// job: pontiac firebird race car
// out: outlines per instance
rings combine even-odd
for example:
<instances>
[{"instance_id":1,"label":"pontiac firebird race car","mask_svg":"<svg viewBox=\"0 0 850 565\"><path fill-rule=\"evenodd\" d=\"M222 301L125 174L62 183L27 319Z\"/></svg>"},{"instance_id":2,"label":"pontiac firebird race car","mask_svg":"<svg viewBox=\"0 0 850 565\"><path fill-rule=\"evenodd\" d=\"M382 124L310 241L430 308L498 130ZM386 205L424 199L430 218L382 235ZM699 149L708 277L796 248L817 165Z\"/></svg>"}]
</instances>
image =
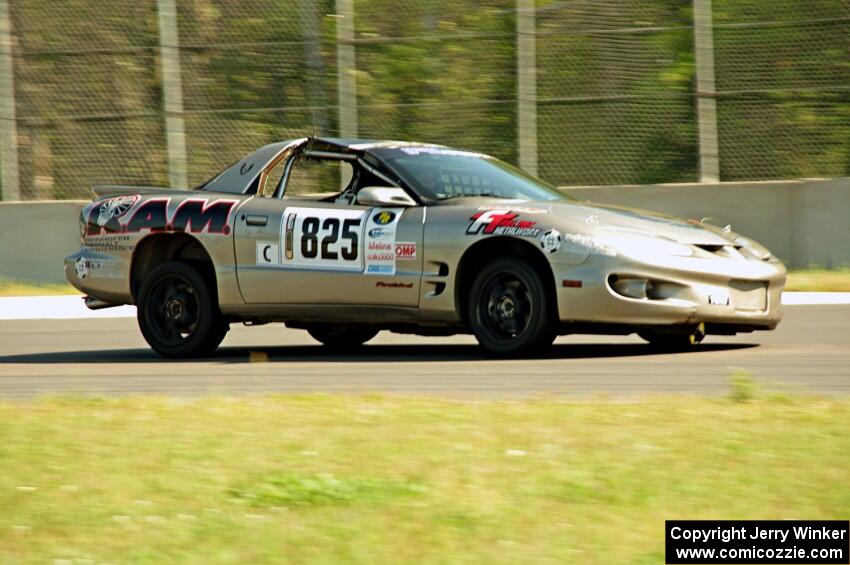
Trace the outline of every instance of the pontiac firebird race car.
<instances>
[{"instance_id":1,"label":"pontiac firebird race car","mask_svg":"<svg viewBox=\"0 0 850 565\"><path fill-rule=\"evenodd\" d=\"M67 279L85 294L90 309L135 303L141 332L154 351L173 358L213 353L234 321L249 325L277 322L305 330L328 347L360 346L382 330L427 335L474 334L483 348L496 355L523 355L548 347L557 335L573 333L626 334L635 332L656 346L685 348L698 343L707 334L731 334L776 328L782 314L780 299L786 268L762 246L725 228L623 208L576 201L514 167L486 155L429 144L320 138L305 138L266 145L191 191L120 186L95 190L96 198L81 211L82 249L64 259ZM317 184L340 189L332 194L301 195Z\"/></svg>"}]
</instances>

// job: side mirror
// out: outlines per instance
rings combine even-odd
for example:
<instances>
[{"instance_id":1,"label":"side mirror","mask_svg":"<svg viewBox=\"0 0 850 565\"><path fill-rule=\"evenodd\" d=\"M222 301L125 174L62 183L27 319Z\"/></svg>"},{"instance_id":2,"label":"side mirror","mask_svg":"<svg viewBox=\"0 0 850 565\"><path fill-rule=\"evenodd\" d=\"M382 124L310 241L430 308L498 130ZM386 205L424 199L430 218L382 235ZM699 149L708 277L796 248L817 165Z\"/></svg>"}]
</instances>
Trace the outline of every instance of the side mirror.
<instances>
[{"instance_id":1,"label":"side mirror","mask_svg":"<svg viewBox=\"0 0 850 565\"><path fill-rule=\"evenodd\" d=\"M385 187L372 186L365 187L358 191L356 200L358 204L369 206L389 207L396 206L415 206L416 203L403 189L395 187Z\"/></svg>"}]
</instances>

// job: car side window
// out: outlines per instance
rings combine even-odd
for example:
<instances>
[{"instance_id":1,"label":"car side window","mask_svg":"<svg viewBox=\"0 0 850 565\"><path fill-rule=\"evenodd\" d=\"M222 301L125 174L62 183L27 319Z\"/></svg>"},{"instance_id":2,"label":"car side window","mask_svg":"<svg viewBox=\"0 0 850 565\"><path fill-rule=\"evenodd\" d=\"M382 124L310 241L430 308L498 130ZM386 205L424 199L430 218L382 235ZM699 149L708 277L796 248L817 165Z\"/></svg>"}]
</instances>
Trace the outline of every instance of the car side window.
<instances>
[{"instance_id":1,"label":"car side window","mask_svg":"<svg viewBox=\"0 0 850 565\"><path fill-rule=\"evenodd\" d=\"M351 164L345 161L326 159L299 158L292 166L286 186L284 197L296 197L308 195L333 194L341 192L351 182L353 171Z\"/></svg>"}]
</instances>

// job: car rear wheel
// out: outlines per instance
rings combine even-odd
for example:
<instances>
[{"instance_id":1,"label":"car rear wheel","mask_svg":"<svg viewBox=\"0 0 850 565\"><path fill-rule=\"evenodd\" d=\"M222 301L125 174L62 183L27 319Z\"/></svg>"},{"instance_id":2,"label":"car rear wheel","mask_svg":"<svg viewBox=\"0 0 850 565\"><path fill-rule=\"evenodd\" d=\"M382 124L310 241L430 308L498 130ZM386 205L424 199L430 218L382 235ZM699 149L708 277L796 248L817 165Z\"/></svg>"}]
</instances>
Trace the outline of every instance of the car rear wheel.
<instances>
[{"instance_id":1,"label":"car rear wheel","mask_svg":"<svg viewBox=\"0 0 850 565\"><path fill-rule=\"evenodd\" d=\"M229 326L221 314L210 285L198 269L190 264L179 261L172 261L155 267L143 281L138 294L137 318L141 332L150 346L161 355L174 358L203 356L213 353L227 333Z\"/></svg>"},{"instance_id":2,"label":"car rear wheel","mask_svg":"<svg viewBox=\"0 0 850 565\"><path fill-rule=\"evenodd\" d=\"M315 339L330 348L340 350L352 349L361 346L373 338L378 334L378 330L372 327L354 324L315 324L307 328L308 333Z\"/></svg>"},{"instance_id":3,"label":"car rear wheel","mask_svg":"<svg viewBox=\"0 0 850 565\"><path fill-rule=\"evenodd\" d=\"M678 332L668 332L647 330L638 332L638 335L656 348L671 351L679 351L691 349L701 342L706 337L704 324L699 324L690 331Z\"/></svg>"},{"instance_id":4,"label":"car rear wheel","mask_svg":"<svg viewBox=\"0 0 850 565\"><path fill-rule=\"evenodd\" d=\"M524 260L517 258L507 258L493 261L481 270L472 284L468 306L468 318L473 331L481 346L492 354L500 356L519 356L535 353L551 345L556 335L555 328L556 324L555 305L549 297L543 280L537 271Z\"/></svg>"}]
</instances>

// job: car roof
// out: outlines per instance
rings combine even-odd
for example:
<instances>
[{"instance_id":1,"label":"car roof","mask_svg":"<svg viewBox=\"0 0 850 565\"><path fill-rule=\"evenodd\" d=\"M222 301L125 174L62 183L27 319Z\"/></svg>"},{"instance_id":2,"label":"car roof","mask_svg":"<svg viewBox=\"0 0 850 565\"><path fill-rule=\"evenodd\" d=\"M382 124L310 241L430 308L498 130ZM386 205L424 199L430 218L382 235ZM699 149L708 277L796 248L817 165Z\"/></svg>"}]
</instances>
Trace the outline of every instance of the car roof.
<instances>
[{"instance_id":1,"label":"car roof","mask_svg":"<svg viewBox=\"0 0 850 565\"><path fill-rule=\"evenodd\" d=\"M223 170L210 180L197 188L208 191L242 194L246 193L255 182L259 175L261 170L285 151L293 147L310 147L314 148L318 145L326 145L326 149L341 151L359 151L368 152L372 149L415 146L422 147L445 147L440 145L404 141L326 137L307 137L303 138L285 140L265 145L248 154L235 163Z\"/></svg>"}]
</instances>

